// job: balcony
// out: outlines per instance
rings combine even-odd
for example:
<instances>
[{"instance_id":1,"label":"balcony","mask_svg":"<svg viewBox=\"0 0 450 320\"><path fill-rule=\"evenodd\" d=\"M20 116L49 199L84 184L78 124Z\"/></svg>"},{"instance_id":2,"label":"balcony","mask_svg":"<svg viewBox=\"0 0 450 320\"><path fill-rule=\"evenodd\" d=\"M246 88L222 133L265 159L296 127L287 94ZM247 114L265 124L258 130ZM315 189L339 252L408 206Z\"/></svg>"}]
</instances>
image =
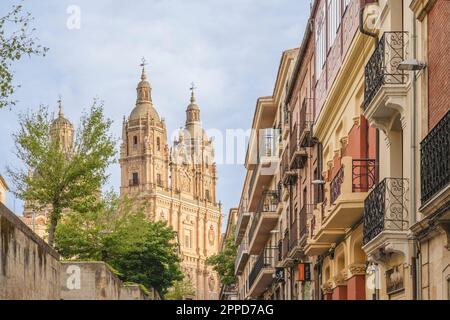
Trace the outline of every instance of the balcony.
<instances>
[{"instance_id":1,"label":"balcony","mask_svg":"<svg viewBox=\"0 0 450 320\"><path fill-rule=\"evenodd\" d=\"M441 207L450 201L450 138L450 110L421 142L421 198L422 206L420 210L423 214L428 215Z\"/></svg>"},{"instance_id":2,"label":"balcony","mask_svg":"<svg viewBox=\"0 0 450 320\"><path fill-rule=\"evenodd\" d=\"M275 259L277 252L277 248L268 247L264 249L263 253L259 255L249 275L249 296L254 299L259 298L264 291L271 285L274 279L275 267Z\"/></svg>"},{"instance_id":3,"label":"balcony","mask_svg":"<svg viewBox=\"0 0 450 320\"><path fill-rule=\"evenodd\" d=\"M312 130L313 120L312 113L308 112L308 105L307 100L306 98L303 102L302 107L300 111L299 134L299 140L300 146L305 147L311 147L315 144L315 140L312 136Z\"/></svg>"},{"instance_id":4,"label":"balcony","mask_svg":"<svg viewBox=\"0 0 450 320\"><path fill-rule=\"evenodd\" d=\"M281 241L281 253L280 251L281 257L280 264L278 264L282 267L285 267L288 262L287 260L289 251L289 243L290 239L289 235L289 231L287 228L284 232L283 238Z\"/></svg>"},{"instance_id":5,"label":"balcony","mask_svg":"<svg viewBox=\"0 0 450 320\"><path fill-rule=\"evenodd\" d=\"M326 248L327 244L337 243L346 233L346 229L350 228L362 218L364 209L364 202L369 192L374 186L376 182L375 165L375 161L371 159L353 159L350 157L346 156L341 159L341 166L331 181L326 186L327 191L326 196L330 201L325 200L320 207L314 210L314 220L315 226L314 233L308 244L314 244L319 251Z\"/></svg>"},{"instance_id":6,"label":"balcony","mask_svg":"<svg viewBox=\"0 0 450 320\"><path fill-rule=\"evenodd\" d=\"M289 257L293 258L297 258L301 254L303 253L306 243L308 235L308 224L307 226L308 217L312 217L313 213L314 205L306 204L302 207L299 213L299 219L295 223L291 225L290 236L289 253Z\"/></svg>"},{"instance_id":7,"label":"balcony","mask_svg":"<svg viewBox=\"0 0 450 320\"><path fill-rule=\"evenodd\" d=\"M407 82L408 78L406 73L398 68L399 64L407 58L408 42L408 33L401 31L396 31L392 32L385 32L379 41L374 52L365 67L365 87L363 108L365 117L374 125L386 131L389 128L390 120L399 113L403 113L406 106Z\"/></svg>"},{"instance_id":8,"label":"balcony","mask_svg":"<svg viewBox=\"0 0 450 320\"><path fill-rule=\"evenodd\" d=\"M277 212L279 200L278 193L275 191L264 191L260 203L256 212L253 218L251 226L249 232L249 253L253 255L259 253L263 249L266 242L270 235L270 233L275 227L278 220L279 216Z\"/></svg>"},{"instance_id":9,"label":"balcony","mask_svg":"<svg viewBox=\"0 0 450 320\"><path fill-rule=\"evenodd\" d=\"M235 243L238 245L244 237L248 224L249 223L251 214L248 212L247 207L246 201L245 201L240 208L239 213L238 219L236 224L235 235Z\"/></svg>"},{"instance_id":10,"label":"balcony","mask_svg":"<svg viewBox=\"0 0 450 320\"><path fill-rule=\"evenodd\" d=\"M372 254L376 249L383 249L385 252L386 247L394 248L396 243L407 247L407 233L409 225L408 220L408 200L409 184L407 179L399 178L386 178L378 184L367 197L364 204L364 217L363 248L368 254Z\"/></svg>"},{"instance_id":11,"label":"balcony","mask_svg":"<svg viewBox=\"0 0 450 320\"><path fill-rule=\"evenodd\" d=\"M295 124L292 128L289 145L290 151L290 157L289 168L292 170L302 169L304 166L308 158L307 148L304 146L302 144L299 137L299 133L304 131L305 128L301 128L299 124Z\"/></svg>"},{"instance_id":12,"label":"balcony","mask_svg":"<svg viewBox=\"0 0 450 320\"><path fill-rule=\"evenodd\" d=\"M265 188L269 185L278 168L278 162L277 147L278 139L276 139L275 129L266 129L261 139L259 151L257 159L257 165L253 170L249 185L248 194L249 203L248 204L248 208L249 212L254 212L261 198L260 196Z\"/></svg>"},{"instance_id":13,"label":"balcony","mask_svg":"<svg viewBox=\"0 0 450 320\"><path fill-rule=\"evenodd\" d=\"M353 159L350 157L342 157L341 166L337 173L329 185L329 195L330 203L325 205L323 212L324 216L322 221L325 229L337 231L342 231L336 233L342 233L345 228L349 228L361 219L364 207L364 201L368 193L376 185L375 160L371 159Z\"/></svg>"},{"instance_id":14,"label":"balcony","mask_svg":"<svg viewBox=\"0 0 450 320\"><path fill-rule=\"evenodd\" d=\"M311 219L309 219L309 225L307 228L307 237L305 246L304 251L305 255L312 256L316 256L320 255L324 253L330 249L333 243L322 241L324 242L320 242L317 237L320 228L323 215L322 213L323 207L319 205L318 207L313 209L313 213Z\"/></svg>"},{"instance_id":15,"label":"balcony","mask_svg":"<svg viewBox=\"0 0 450 320\"><path fill-rule=\"evenodd\" d=\"M296 181L297 183L298 174L296 170L291 170L290 165L290 153L286 150L285 150L282 156L282 158L280 164L280 168L281 178L284 185L287 186L295 185Z\"/></svg>"},{"instance_id":16,"label":"balcony","mask_svg":"<svg viewBox=\"0 0 450 320\"><path fill-rule=\"evenodd\" d=\"M237 275L241 275L244 268L249 258L248 247L247 239L244 239L239 246L238 249L236 257L235 266L235 274Z\"/></svg>"}]
</instances>

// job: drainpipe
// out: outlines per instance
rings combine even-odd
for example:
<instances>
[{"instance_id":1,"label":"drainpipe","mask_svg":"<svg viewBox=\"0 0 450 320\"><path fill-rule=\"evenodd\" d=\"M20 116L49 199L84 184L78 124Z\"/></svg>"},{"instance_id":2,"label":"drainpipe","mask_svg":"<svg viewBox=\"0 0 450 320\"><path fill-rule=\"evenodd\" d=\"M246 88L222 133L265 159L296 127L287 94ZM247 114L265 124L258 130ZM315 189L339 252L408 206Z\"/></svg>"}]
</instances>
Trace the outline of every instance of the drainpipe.
<instances>
[{"instance_id":1,"label":"drainpipe","mask_svg":"<svg viewBox=\"0 0 450 320\"><path fill-rule=\"evenodd\" d=\"M411 140L411 212L409 220L411 226L415 224L417 220L416 218L417 204L416 183L417 179L416 172L416 158L417 147L416 143L417 127L417 115L416 117L417 109L417 99L416 95L417 91L417 71L413 71L412 77L412 89L413 93L412 102L412 117ZM413 300L420 299L421 291L420 289L421 285L420 269L421 262L418 247L420 244L415 236L413 239L413 255L411 263L413 264L412 268L413 294ZM413 47L412 51L413 59L416 59L417 53L417 44L416 23L415 14L412 17L412 24L413 32L412 39Z\"/></svg>"}]
</instances>

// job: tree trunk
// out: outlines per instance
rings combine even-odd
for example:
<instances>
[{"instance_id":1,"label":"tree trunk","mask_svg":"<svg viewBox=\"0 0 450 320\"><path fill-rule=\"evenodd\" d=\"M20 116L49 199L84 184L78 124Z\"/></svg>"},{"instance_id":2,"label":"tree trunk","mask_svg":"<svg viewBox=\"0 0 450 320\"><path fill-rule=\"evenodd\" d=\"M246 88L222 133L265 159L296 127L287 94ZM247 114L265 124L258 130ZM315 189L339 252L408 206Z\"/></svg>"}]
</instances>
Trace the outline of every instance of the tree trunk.
<instances>
[{"instance_id":1,"label":"tree trunk","mask_svg":"<svg viewBox=\"0 0 450 320\"><path fill-rule=\"evenodd\" d=\"M52 218L50 225L48 239L48 243L52 248L54 245L54 236L56 228L56 221L52 221L54 220Z\"/></svg>"},{"instance_id":2,"label":"tree trunk","mask_svg":"<svg viewBox=\"0 0 450 320\"><path fill-rule=\"evenodd\" d=\"M52 247L54 247L54 239L56 227L59 220L60 215L61 211L57 206L53 205L53 212L51 213L50 220L50 225L48 239L48 244Z\"/></svg>"}]
</instances>

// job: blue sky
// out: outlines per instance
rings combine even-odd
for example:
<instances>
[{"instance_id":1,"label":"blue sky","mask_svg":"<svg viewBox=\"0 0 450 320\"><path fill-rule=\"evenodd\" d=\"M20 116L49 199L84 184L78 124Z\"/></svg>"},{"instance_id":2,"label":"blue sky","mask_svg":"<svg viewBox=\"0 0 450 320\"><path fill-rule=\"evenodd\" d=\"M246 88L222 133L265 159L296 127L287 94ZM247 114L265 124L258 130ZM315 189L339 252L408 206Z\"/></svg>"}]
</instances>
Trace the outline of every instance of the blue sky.
<instances>
[{"instance_id":1,"label":"blue sky","mask_svg":"<svg viewBox=\"0 0 450 320\"><path fill-rule=\"evenodd\" d=\"M309 13L310 0L158 0L134 1L24 0L23 5L35 18L34 25L41 44L51 48L46 58L26 58L13 65L15 83L21 85L14 98L20 101L12 110L0 109L0 172L12 186L5 172L6 166L15 162L12 134L17 130L17 114L44 104L55 110L58 94L62 95L65 115L76 125L83 109L89 108L94 96L104 100L106 116L114 121L112 129L115 136L120 139L122 118L129 115L135 103L135 88L140 76L139 63L144 55L148 62L147 73L153 88L153 101L160 115L165 118L169 134L184 124L186 107L189 102L189 88L192 81L197 84L196 97L201 110L204 129L248 129L251 125L256 99L272 93L282 51L299 46ZM223 203L224 213L238 204L245 172L242 164L219 164L218 197ZM66 11L71 4L80 8L80 29L69 29L66 24L70 15ZM120 170L118 163L108 169L111 175L108 187L119 191ZM7 206L21 215L23 204L10 193L7 198ZM0 15L4 15L15 1L1 0Z\"/></svg>"}]
</instances>

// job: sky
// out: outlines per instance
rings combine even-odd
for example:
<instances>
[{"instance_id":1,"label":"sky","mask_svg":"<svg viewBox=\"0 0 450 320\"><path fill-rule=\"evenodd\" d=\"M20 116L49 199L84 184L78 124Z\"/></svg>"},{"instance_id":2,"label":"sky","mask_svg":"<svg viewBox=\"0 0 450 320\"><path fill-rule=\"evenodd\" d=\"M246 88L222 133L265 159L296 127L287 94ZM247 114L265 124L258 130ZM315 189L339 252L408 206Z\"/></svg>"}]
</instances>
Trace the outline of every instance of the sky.
<instances>
[{"instance_id":1,"label":"sky","mask_svg":"<svg viewBox=\"0 0 450 320\"><path fill-rule=\"evenodd\" d=\"M41 103L56 112L58 96L62 96L65 116L77 127L81 112L91 106L94 97L104 101L105 116L113 120L112 131L117 140L121 137L123 115L128 117L134 106L142 56L147 60L147 75L152 87L153 102L160 116L165 118L169 139L173 132L185 124L185 110L189 102L191 81L196 85L196 99L201 111L202 126L207 130L250 129L257 98L272 94L282 51L300 46L310 7L310 0L148 0L144 1L80 0L24 0L23 5L34 17L35 36L39 37L39 43L50 49L46 57L26 57L12 66L15 84L20 86L13 98L18 99L18 104L10 109L0 109L0 172L12 188L13 184L6 175L6 166L16 164L12 134L18 130L18 113L36 109ZM230 208L238 206L246 169L242 163L224 163L218 165L217 196L222 201L225 218ZM120 168L116 163L108 169L110 178L106 188L120 191ZM23 203L9 192L6 205L21 216ZM0 16L4 15L18 0L0 0Z\"/></svg>"}]
</instances>

